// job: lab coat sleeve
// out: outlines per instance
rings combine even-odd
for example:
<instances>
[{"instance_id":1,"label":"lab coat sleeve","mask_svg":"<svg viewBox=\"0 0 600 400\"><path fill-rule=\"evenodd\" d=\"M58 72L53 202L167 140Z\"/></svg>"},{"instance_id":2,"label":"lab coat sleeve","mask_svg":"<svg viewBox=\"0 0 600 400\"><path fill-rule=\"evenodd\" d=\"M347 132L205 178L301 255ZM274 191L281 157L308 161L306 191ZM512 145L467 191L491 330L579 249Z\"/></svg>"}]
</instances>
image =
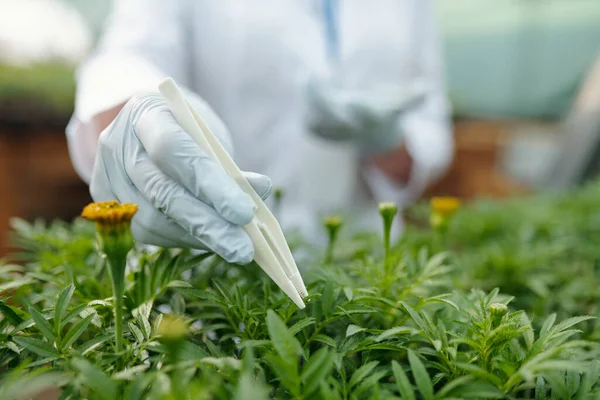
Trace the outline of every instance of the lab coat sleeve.
<instances>
[{"instance_id":1,"label":"lab coat sleeve","mask_svg":"<svg viewBox=\"0 0 600 400\"><path fill-rule=\"evenodd\" d=\"M84 181L89 182L93 166L97 138L90 132L85 131L92 129L87 124L93 116L110 109L128 100L133 94L143 91L156 91L158 82L167 76L171 76L184 86L188 78L186 68L188 64L186 48L186 19L185 0L115 0L104 32L93 54L79 67L76 75L77 87L74 113L67 127L67 135L71 157L76 170Z\"/></svg>"},{"instance_id":2,"label":"lab coat sleeve","mask_svg":"<svg viewBox=\"0 0 600 400\"><path fill-rule=\"evenodd\" d=\"M443 74L443 63L438 34L435 24L434 5L431 0L414 0L415 21L413 25L412 36L415 72L414 76L425 89L425 99L417 106L405 112L397 121L396 126L402 133L405 145L413 160L413 170L407 185L400 186L390 180L374 167L367 167L364 172L376 201L395 201L404 206L418 199L429 183L441 177L451 163L454 151L454 145L450 120L450 108L445 92L445 84Z\"/></svg>"}]
</instances>

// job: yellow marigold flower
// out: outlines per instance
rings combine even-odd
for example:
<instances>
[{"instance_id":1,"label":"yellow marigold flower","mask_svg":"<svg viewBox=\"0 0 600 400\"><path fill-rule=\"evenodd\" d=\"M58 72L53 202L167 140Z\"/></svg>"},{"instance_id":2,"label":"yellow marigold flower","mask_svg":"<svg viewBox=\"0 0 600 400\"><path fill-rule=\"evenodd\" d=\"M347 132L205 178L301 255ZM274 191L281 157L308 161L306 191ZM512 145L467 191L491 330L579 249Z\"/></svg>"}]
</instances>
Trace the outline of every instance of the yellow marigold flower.
<instances>
[{"instance_id":1,"label":"yellow marigold flower","mask_svg":"<svg viewBox=\"0 0 600 400\"><path fill-rule=\"evenodd\" d=\"M90 204L83 209L81 216L96 223L98 248L105 256L109 266L108 270L112 286L114 298L115 330L116 351L120 352L123 347L123 296L125 285L125 272L128 252L133 248L134 242L130 229L131 221L139 206L130 203L120 204L116 201L109 201Z\"/></svg>"},{"instance_id":2,"label":"yellow marigold flower","mask_svg":"<svg viewBox=\"0 0 600 400\"><path fill-rule=\"evenodd\" d=\"M92 203L86 206L82 211L81 216L98 224L103 225L116 225L124 222L129 223L139 208L136 204L128 203L120 204L116 201L111 201Z\"/></svg>"},{"instance_id":3,"label":"yellow marigold flower","mask_svg":"<svg viewBox=\"0 0 600 400\"><path fill-rule=\"evenodd\" d=\"M451 217L460 207L461 203L459 199L454 197L435 197L430 200L430 203L433 213L440 215L444 217Z\"/></svg>"}]
</instances>

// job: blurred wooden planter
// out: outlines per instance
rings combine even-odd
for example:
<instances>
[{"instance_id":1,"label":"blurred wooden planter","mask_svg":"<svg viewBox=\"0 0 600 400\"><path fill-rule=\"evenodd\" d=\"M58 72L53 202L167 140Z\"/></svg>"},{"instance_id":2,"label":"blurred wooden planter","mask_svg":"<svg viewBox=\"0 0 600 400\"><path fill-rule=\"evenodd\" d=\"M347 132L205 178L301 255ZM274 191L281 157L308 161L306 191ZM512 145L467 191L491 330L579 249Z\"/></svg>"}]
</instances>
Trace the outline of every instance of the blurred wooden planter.
<instances>
[{"instance_id":1,"label":"blurred wooden planter","mask_svg":"<svg viewBox=\"0 0 600 400\"><path fill-rule=\"evenodd\" d=\"M3 128L0 124L0 258L7 253L8 245L9 219L14 216L29 218L39 217L51 220L57 218L69 220L76 216L83 205L90 201L87 186L79 179L74 170L69 157L65 135L63 129L31 129L27 130ZM438 195L451 195L466 199L483 196L494 197L502 197L527 193L527 189L498 172L497 165L499 154L509 136L508 132L514 123L502 121L481 121L468 120L455 122L456 153L454 161L447 175L427 192L425 196Z\"/></svg>"},{"instance_id":2,"label":"blurred wooden planter","mask_svg":"<svg viewBox=\"0 0 600 400\"><path fill-rule=\"evenodd\" d=\"M472 199L476 197L504 197L525 194L529 192L528 188L518 183L500 172L498 168L498 161L501 153L510 137L511 127L521 122L514 121L460 120L454 122L454 131L456 151L454 160L447 174L427 191L425 197L440 195L447 195L467 199Z\"/></svg>"},{"instance_id":3,"label":"blurred wooden planter","mask_svg":"<svg viewBox=\"0 0 600 400\"><path fill-rule=\"evenodd\" d=\"M0 125L0 257L6 254L8 247L9 219L14 216L30 219L39 217L51 220L57 218L72 219L89 200L88 187L79 179L74 170L68 152L64 130L53 129L47 130L23 131L4 128Z\"/></svg>"}]
</instances>

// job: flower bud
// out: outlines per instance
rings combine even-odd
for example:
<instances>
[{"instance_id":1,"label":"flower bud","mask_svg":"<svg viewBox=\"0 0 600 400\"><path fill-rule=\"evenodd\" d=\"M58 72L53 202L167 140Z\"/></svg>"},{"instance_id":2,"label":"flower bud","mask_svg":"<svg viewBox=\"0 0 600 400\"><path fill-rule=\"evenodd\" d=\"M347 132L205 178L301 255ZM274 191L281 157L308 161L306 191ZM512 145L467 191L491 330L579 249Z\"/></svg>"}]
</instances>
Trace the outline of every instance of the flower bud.
<instances>
[{"instance_id":1,"label":"flower bud","mask_svg":"<svg viewBox=\"0 0 600 400\"><path fill-rule=\"evenodd\" d=\"M389 221L393 220L393 219L397 213L398 209L398 207L395 203L391 202L383 202L379 203L379 210L380 214L384 220L385 221Z\"/></svg>"},{"instance_id":2,"label":"flower bud","mask_svg":"<svg viewBox=\"0 0 600 400\"><path fill-rule=\"evenodd\" d=\"M180 353L183 348L184 343L188 335L188 324L180 318L168 314L164 314L157 330L158 338L164 347L171 363L178 363Z\"/></svg>"},{"instance_id":3,"label":"flower bud","mask_svg":"<svg viewBox=\"0 0 600 400\"><path fill-rule=\"evenodd\" d=\"M451 219L459 208L461 203L459 199L452 197L435 197L430 200L431 211L430 218L430 225L435 231L442 232L446 230Z\"/></svg>"},{"instance_id":4,"label":"flower bud","mask_svg":"<svg viewBox=\"0 0 600 400\"><path fill-rule=\"evenodd\" d=\"M327 231L329 240L325 260L325 262L331 262L333 258L333 253L335 244L337 240L338 234L342 224L342 220L340 216L329 216L324 219L323 223Z\"/></svg>"},{"instance_id":5,"label":"flower bud","mask_svg":"<svg viewBox=\"0 0 600 400\"><path fill-rule=\"evenodd\" d=\"M508 309L507 305L500 303L491 303L488 307L488 309L493 317L502 317L506 314L508 313Z\"/></svg>"}]
</instances>

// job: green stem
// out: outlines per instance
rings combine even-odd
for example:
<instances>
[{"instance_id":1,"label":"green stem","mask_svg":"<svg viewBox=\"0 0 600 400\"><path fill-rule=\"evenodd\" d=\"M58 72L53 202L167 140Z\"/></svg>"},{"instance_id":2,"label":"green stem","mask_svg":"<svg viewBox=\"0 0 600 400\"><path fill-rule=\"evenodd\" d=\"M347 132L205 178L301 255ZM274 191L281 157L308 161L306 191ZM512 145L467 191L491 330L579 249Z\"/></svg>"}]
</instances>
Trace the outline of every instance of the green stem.
<instances>
[{"instance_id":1,"label":"green stem","mask_svg":"<svg viewBox=\"0 0 600 400\"><path fill-rule=\"evenodd\" d=\"M328 264L332 262L333 258L334 243L331 240L328 244L326 252L325 260L325 264L326 262Z\"/></svg>"},{"instance_id":2,"label":"green stem","mask_svg":"<svg viewBox=\"0 0 600 400\"><path fill-rule=\"evenodd\" d=\"M390 220L386 219L385 221L384 219L384 248L385 260L385 264L386 276L389 271L391 263L390 246L390 234L392 223L393 220L389 219Z\"/></svg>"},{"instance_id":3,"label":"green stem","mask_svg":"<svg viewBox=\"0 0 600 400\"><path fill-rule=\"evenodd\" d=\"M109 261L109 273L111 281L114 299L115 334L115 340L116 352L119 353L123 347L123 307L124 285L124 278L123 273L125 260L114 260L113 262Z\"/></svg>"}]
</instances>

